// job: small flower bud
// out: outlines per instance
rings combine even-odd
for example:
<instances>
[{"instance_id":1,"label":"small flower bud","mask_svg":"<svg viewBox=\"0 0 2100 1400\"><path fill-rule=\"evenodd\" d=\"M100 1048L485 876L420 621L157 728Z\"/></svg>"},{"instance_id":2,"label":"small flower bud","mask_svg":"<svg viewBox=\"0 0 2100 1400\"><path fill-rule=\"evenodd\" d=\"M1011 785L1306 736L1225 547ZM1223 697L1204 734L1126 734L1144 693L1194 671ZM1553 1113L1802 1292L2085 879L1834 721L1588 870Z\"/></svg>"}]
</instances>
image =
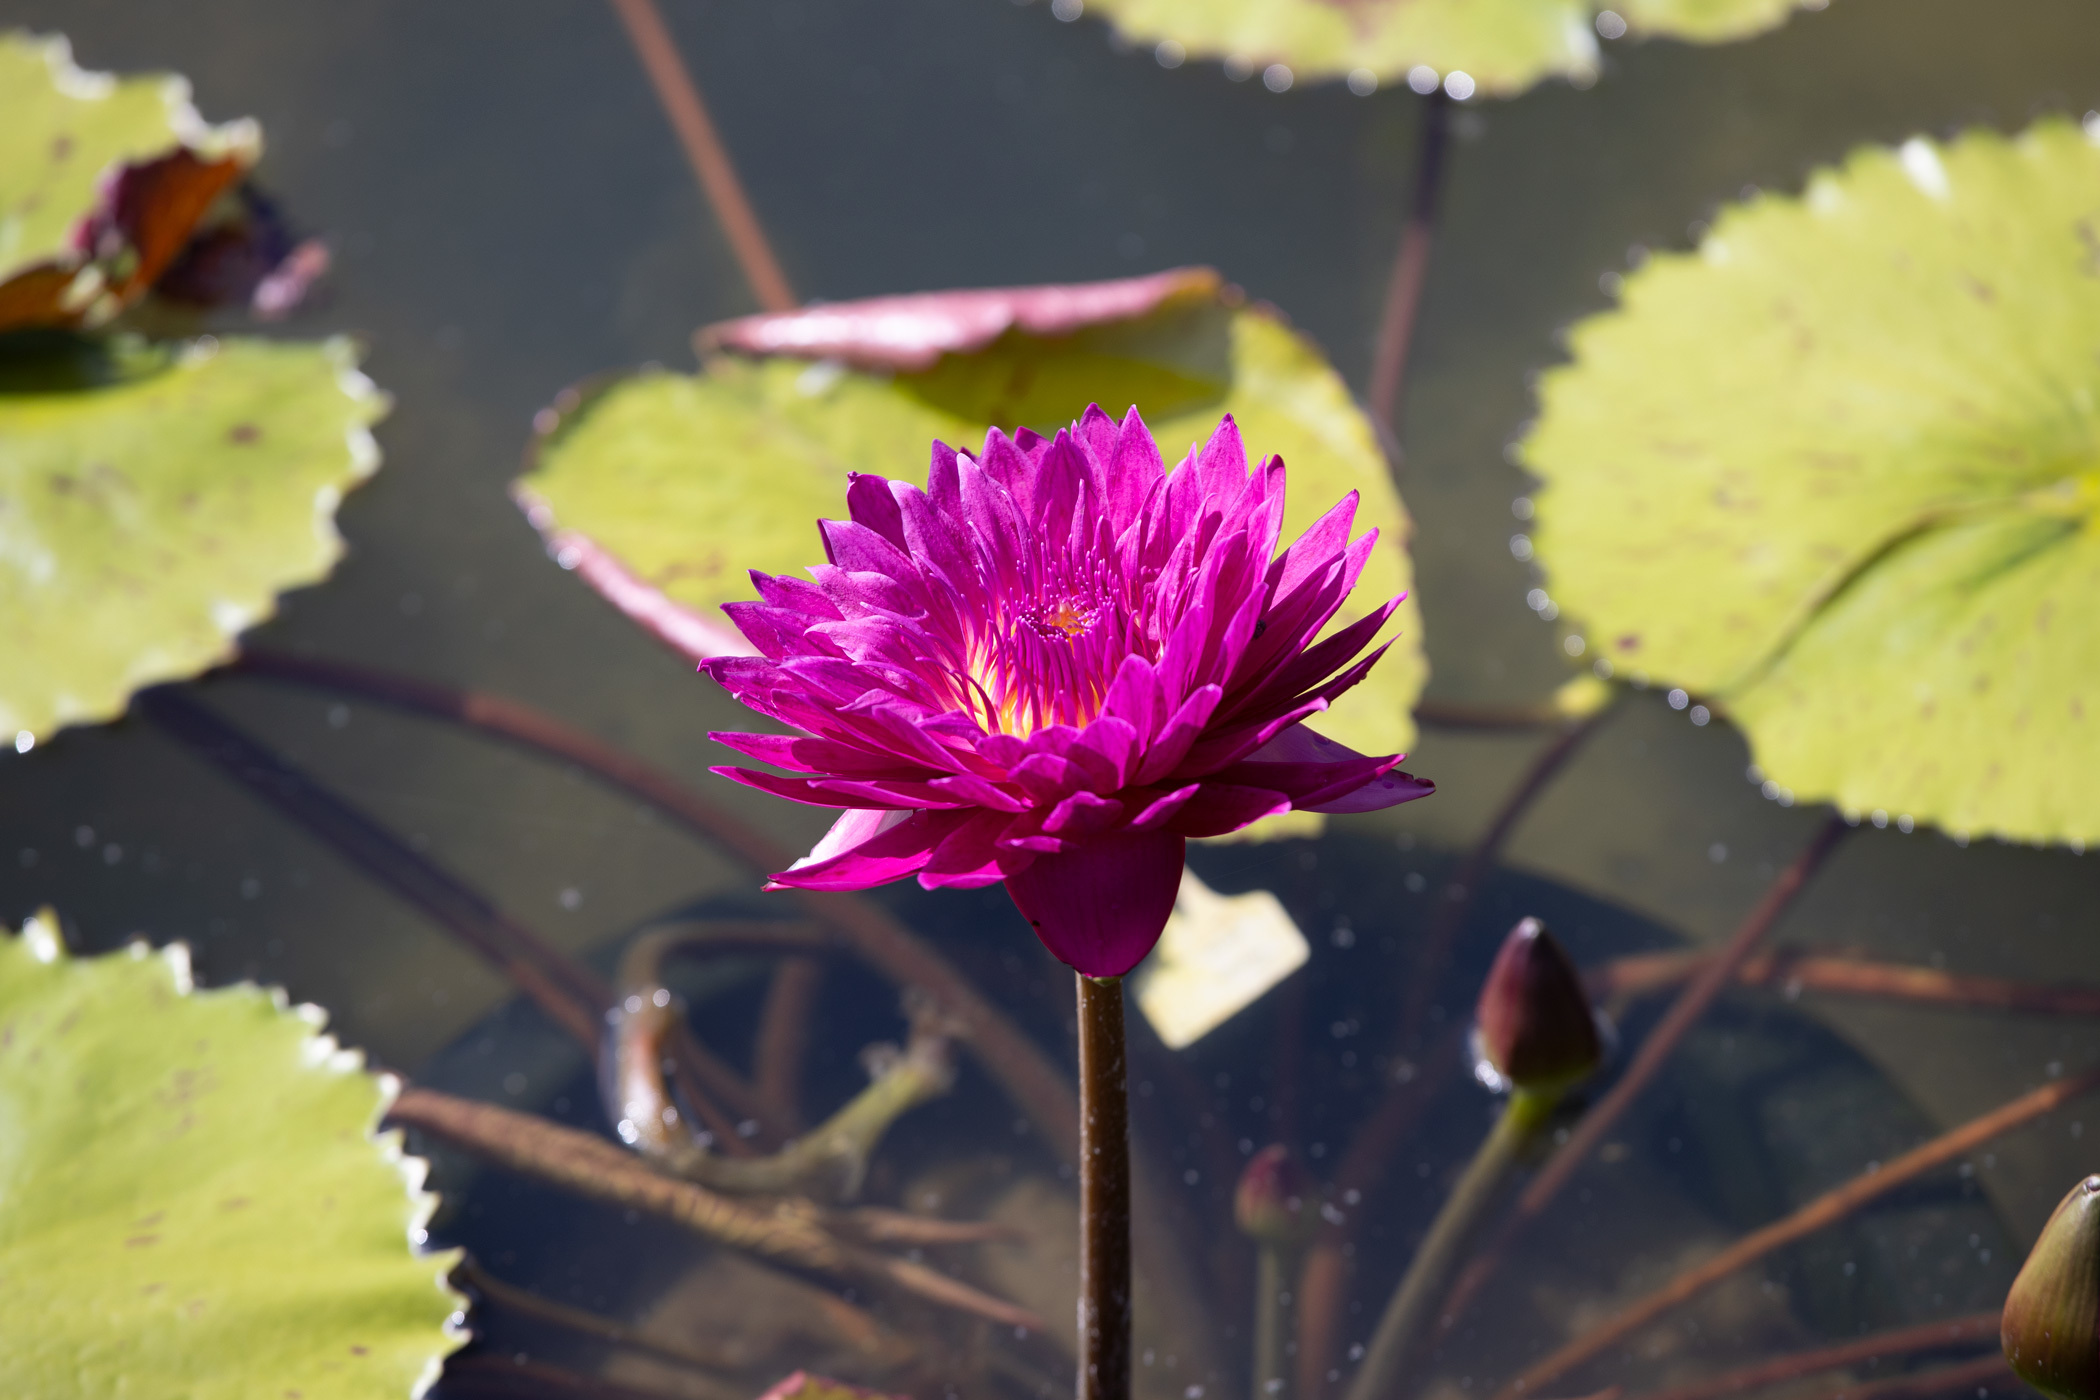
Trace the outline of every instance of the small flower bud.
<instances>
[{"instance_id":1,"label":"small flower bud","mask_svg":"<svg viewBox=\"0 0 2100 1400\"><path fill-rule=\"evenodd\" d=\"M1475 1042L1478 1076L1493 1088L1510 1087L1532 1093L1553 1093L1589 1075L1601 1060L1603 1051L1596 1016L1570 959L1538 919L1526 917L1511 930L1486 978L1478 1003Z\"/></svg>"},{"instance_id":2,"label":"small flower bud","mask_svg":"<svg viewBox=\"0 0 2100 1400\"><path fill-rule=\"evenodd\" d=\"M2021 1379L2054 1400L2100 1400L2100 1176L2089 1176L2071 1190L2054 1212L2013 1283L2003 1311L2001 1341L2004 1353Z\"/></svg>"},{"instance_id":3,"label":"small flower bud","mask_svg":"<svg viewBox=\"0 0 2100 1400\"><path fill-rule=\"evenodd\" d=\"M1235 1218L1240 1230L1261 1244L1280 1247L1300 1243L1315 1216L1311 1208L1312 1183L1285 1145L1273 1144L1256 1153L1243 1169L1235 1194Z\"/></svg>"}]
</instances>

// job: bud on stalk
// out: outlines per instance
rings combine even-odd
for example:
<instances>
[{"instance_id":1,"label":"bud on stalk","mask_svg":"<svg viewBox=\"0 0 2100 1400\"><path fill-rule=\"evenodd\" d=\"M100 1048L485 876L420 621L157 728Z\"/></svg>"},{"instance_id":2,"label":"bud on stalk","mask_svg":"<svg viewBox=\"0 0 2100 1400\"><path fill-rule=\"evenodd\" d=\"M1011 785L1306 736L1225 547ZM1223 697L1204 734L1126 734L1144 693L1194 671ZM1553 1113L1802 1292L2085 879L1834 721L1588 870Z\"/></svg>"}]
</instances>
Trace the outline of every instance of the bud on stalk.
<instances>
[{"instance_id":1,"label":"bud on stalk","mask_svg":"<svg viewBox=\"0 0 2100 1400\"><path fill-rule=\"evenodd\" d=\"M2100 1400L2100 1174L2077 1184L2055 1210L2011 1287L2003 1312L2001 1336L2003 1352L2021 1378L2053 1400Z\"/></svg>"},{"instance_id":2,"label":"bud on stalk","mask_svg":"<svg viewBox=\"0 0 2100 1400\"><path fill-rule=\"evenodd\" d=\"M1489 972L1477 1004L1475 1040L1476 1075L1491 1088L1553 1098L1594 1071L1604 1055L1596 1015L1568 955L1537 918L1526 917L1511 930Z\"/></svg>"}]
</instances>

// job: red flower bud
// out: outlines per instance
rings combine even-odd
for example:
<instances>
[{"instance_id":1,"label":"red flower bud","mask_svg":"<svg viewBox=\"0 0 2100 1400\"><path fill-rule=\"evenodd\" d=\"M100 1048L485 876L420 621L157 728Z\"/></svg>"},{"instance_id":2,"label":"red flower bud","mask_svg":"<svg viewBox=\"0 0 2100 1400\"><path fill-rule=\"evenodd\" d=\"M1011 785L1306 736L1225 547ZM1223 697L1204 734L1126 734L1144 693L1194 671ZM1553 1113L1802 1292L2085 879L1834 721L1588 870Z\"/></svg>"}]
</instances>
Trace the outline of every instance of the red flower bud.
<instances>
[{"instance_id":1,"label":"red flower bud","mask_svg":"<svg viewBox=\"0 0 2100 1400\"><path fill-rule=\"evenodd\" d=\"M2070 1191L2048 1221L2012 1286L2003 1311L2001 1341L2004 1353L2022 1379L2054 1400L2095 1400L2100 1397L2100 1176L2089 1176Z\"/></svg>"},{"instance_id":2,"label":"red flower bud","mask_svg":"<svg viewBox=\"0 0 2100 1400\"><path fill-rule=\"evenodd\" d=\"M1527 1092L1554 1092L1582 1079L1595 1069L1604 1053L1595 1015L1572 962L1538 919L1526 917L1511 930L1489 972L1478 1003L1475 1048L1482 1062L1479 1076L1497 1087L1507 1085Z\"/></svg>"},{"instance_id":3,"label":"red flower bud","mask_svg":"<svg viewBox=\"0 0 2100 1400\"><path fill-rule=\"evenodd\" d=\"M1302 1241L1313 1220L1311 1181L1285 1145L1273 1144L1256 1153L1245 1166L1235 1192L1235 1219L1241 1231L1264 1245L1287 1246Z\"/></svg>"}]
</instances>

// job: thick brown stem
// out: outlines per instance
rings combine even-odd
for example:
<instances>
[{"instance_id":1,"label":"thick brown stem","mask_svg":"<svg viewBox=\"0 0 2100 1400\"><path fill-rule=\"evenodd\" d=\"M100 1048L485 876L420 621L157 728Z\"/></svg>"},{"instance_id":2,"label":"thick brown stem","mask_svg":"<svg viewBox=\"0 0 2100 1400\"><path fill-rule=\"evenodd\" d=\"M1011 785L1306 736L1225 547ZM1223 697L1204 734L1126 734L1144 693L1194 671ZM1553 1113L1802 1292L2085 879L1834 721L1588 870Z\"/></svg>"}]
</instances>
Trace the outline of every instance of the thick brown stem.
<instances>
[{"instance_id":1,"label":"thick brown stem","mask_svg":"<svg viewBox=\"0 0 2100 1400\"><path fill-rule=\"evenodd\" d=\"M2088 1017L2100 1016L2100 988L2073 985L2050 986L1844 956L1818 954L1799 949L1774 949L1752 956L1737 971L1737 981L1744 986L1785 988L1789 995L1801 991L2020 1013ZM1585 985L1596 999L1647 994L1677 986L1695 976L1714 955L1701 950L1637 955L1613 960L1584 973Z\"/></svg>"},{"instance_id":2,"label":"thick brown stem","mask_svg":"<svg viewBox=\"0 0 2100 1400\"><path fill-rule=\"evenodd\" d=\"M761 307L772 312L794 310L798 303L776 259L729 156L716 131L696 85L681 58L653 0L610 0L633 44L659 100L720 223L751 292Z\"/></svg>"},{"instance_id":3,"label":"thick brown stem","mask_svg":"<svg viewBox=\"0 0 2100 1400\"><path fill-rule=\"evenodd\" d=\"M1080 1349L1077 1400L1129 1400L1131 1372L1131 1197L1123 984L1120 978L1094 978L1077 975L1080 1106L1080 1198L1081 1232L1078 1314Z\"/></svg>"},{"instance_id":4,"label":"thick brown stem","mask_svg":"<svg viewBox=\"0 0 2100 1400\"><path fill-rule=\"evenodd\" d=\"M1957 1318L1881 1332L1840 1344L1780 1356L1677 1387L1638 1396L1634 1400L1714 1400L1752 1390L1790 1383L1827 1370L1926 1352L1987 1345L1998 1347L2003 1311L1993 1310Z\"/></svg>"},{"instance_id":5,"label":"thick brown stem","mask_svg":"<svg viewBox=\"0 0 2100 1400\"><path fill-rule=\"evenodd\" d=\"M1448 1334L1486 1283L1518 1235L1537 1220L1661 1070L1667 1060L1851 829L1842 817L1832 813L1792 863L1782 871L1716 955L1679 996L1641 1045L1619 1080L1582 1119L1569 1138L1517 1198L1493 1239L1478 1253L1458 1279L1442 1309L1438 1331Z\"/></svg>"},{"instance_id":6,"label":"thick brown stem","mask_svg":"<svg viewBox=\"0 0 2100 1400\"><path fill-rule=\"evenodd\" d=\"M1425 97L1411 205L1401 236L1378 329L1366 400L1372 419L1397 456L1401 428L1400 403L1433 242L1449 140L1449 99L1440 89Z\"/></svg>"},{"instance_id":7,"label":"thick brown stem","mask_svg":"<svg viewBox=\"0 0 2100 1400\"><path fill-rule=\"evenodd\" d=\"M1785 1218L1753 1232L1701 1264L1686 1271L1530 1367L1501 1391L1496 1400L1539 1394L1541 1389L1732 1273L1786 1245L1836 1223L1869 1202L1931 1170L1950 1163L1987 1142L2100 1087L2100 1070L2040 1087L1822 1195Z\"/></svg>"}]
</instances>

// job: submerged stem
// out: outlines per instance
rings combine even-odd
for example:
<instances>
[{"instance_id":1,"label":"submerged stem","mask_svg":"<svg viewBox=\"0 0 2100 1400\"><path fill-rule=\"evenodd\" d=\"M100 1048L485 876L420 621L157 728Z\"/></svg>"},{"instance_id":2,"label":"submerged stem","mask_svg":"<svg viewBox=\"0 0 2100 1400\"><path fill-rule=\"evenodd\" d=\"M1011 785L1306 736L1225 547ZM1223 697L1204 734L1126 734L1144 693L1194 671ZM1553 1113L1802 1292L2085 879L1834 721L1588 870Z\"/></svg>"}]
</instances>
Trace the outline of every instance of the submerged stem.
<instances>
[{"instance_id":1,"label":"submerged stem","mask_svg":"<svg viewBox=\"0 0 2100 1400\"><path fill-rule=\"evenodd\" d=\"M1289 1400L1288 1377L1284 1351L1294 1309L1291 1287L1298 1249L1265 1241L1258 1248L1252 1380L1254 1400Z\"/></svg>"},{"instance_id":2,"label":"submerged stem","mask_svg":"<svg viewBox=\"0 0 2100 1400\"><path fill-rule=\"evenodd\" d=\"M1867 1203L2072 1100L2100 1090L2100 1070L2044 1085L1933 1139L1886 1164L1872 1164L1866 1172L1808 1202L1788 1216L1749 1233L1725 1249L1686 1270L1534 1364L1499 1392L1496 1400L1539 1394L1543 1388L1739 1269L1799 1239L1837 1223Z\"/></svg>"},{"instance_id":3,"label":"submerged stem","mask_svg":"<svg viewBox=\"0 0 2100 1400\"><path fill-rule=\"evenodd\" d=\"M1366 401L1375 425L1386 437L1397 465L1400 425L1400 400L1435 232L1450 125L1450 100L1440 88L1425 97L1411 205L1397 251L1379 327Z\"/></svg>"},{"instance_id":4,"label":"submerged stem","mask_svg":"<svg viewBox=\"0 0 2100 1400\"><path fill-rule=\"evenodd\" d=\"M1129 1400L1131 1369L1131 1328L1130 1173L1123 986L1120 977L1097 978L1077 976L1080 1108L1080 1200L1081 1228L1078 1314L1079 1352L1077 1400Z\"/></svg>"},{"instance_id":5,"label":"submerged stem","mask_svg":"<svg viewBox=\"0 0 2100 1400\"><path fill-rule=\"evenodd\" d=\"M1784 868L1717 954L1688 985L1643 1042L1619 1080L1584 1117L1566 1143L1512 1204L1496 1234L1477 1254L1454 1285L1438 1324L1440 1331L1450 1330L1488 1281L1518 1235L1540 1217L1596 1147L1616 1127L1633 1102L1662 1069L1669 1058L1851 829L1842 816L1832 813L1790 865Z\"/></svg>"},{"instance_id":6,"label":"submerged stem","mask_svg":"<svg viewBox=\"0 0 2100 1400\"><path fill-rule=\"evenodd\" d=\"M1347 1391L1347 1400L1381 1400L1399 1390L1407 1365L1424 1336L1467 1242L1485 1218L1520 1155L1550 1115L1559 1096L1528 1092L1515 1090L1506 1107L1447 1198L1385 1308L1365 1356Z\"/></svg>"}]
</instances>

